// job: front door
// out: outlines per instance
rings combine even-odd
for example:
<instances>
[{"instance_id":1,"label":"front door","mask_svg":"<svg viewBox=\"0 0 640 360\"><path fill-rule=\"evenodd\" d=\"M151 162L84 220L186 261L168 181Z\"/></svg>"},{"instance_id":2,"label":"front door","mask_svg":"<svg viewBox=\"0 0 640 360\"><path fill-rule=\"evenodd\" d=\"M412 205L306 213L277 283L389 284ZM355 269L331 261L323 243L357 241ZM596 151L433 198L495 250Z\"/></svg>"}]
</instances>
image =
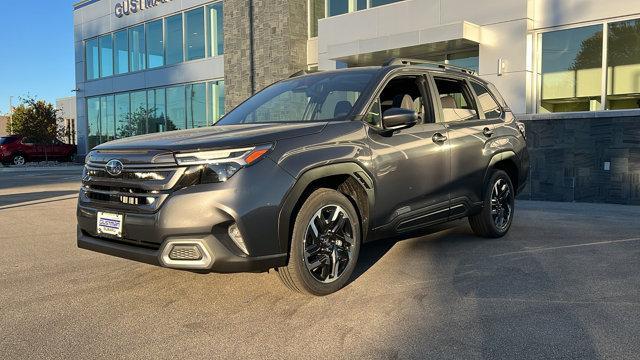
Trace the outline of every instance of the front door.
<instances>
[{"instance_id":1,"label":"front door","mask_svg":"<svg viewBox=\"0 0 640 360\"><path fill-rule=\"evenodd\" d=\"M371 125L368 129L368 141L371 148L376 186L376 203L372 219L373 229L384 228L395 231L403 231L412 230L447 218L449 203L449 194L447 186L449 179L449 150L445 125L435 122L431 97L427 95L426 81L422 75L404 75L391 79L376 98L365 120ZM386 110L394 107L409 108L415 110L420 118L418 124L412 127L387 134L380 132L382 116Z\"/></svg>"}]
</instances>

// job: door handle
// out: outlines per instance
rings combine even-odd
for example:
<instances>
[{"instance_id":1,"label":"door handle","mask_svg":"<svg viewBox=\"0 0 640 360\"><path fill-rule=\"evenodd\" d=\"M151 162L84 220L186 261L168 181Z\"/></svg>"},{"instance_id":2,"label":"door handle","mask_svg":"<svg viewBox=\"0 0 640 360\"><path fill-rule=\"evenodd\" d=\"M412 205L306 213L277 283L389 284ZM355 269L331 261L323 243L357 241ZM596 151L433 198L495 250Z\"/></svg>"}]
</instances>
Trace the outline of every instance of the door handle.
<instances>
[{"instance_id":1,"label":"door handle","mask_svg":"<svg viewBox=\"0 0 640 360\"><path fill-rule=\"evenodd\" d=\"M486 127L483 129L483 133L486 137L490 137L492 136L494 132L490 128Z\"/></svg>"},{"instance_id":2,"label":"door handle","mask_svg":"<svg viewBox=\"0 0 640 360\"><path fill-rule=\"evenodd\" d=\"M447 136L444 135L438 132L432 136L432 141L435 143L442 143L448 140Z\"/></svg>"}]
</instances>

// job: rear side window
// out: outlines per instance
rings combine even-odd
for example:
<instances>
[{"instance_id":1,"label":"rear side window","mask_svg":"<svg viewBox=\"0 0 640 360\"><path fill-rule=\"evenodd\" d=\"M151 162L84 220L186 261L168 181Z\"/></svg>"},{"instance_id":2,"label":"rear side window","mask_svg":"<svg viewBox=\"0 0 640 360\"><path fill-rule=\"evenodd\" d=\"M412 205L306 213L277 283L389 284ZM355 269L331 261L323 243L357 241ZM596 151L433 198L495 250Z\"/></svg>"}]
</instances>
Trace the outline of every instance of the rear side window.
<instances>
[{"instance_id":1,"label":"rear side window","mask_svg":"<svg viewBox=\"0 0 640 360\"><path fill-rule=\"evenodd\" d=\"M487 88L478 83L472 82L472 86L478 98L479 106L482 110L486 119L490 119L499 118L502 114L502 110L500 106L495 99L491 94Z\"/></svg>"},{"instance_id":2,"label":"rear side window","mask_svg":"<svg viewBox=\"0 0 640 360\"><path fill-rule=\"evenodd\" d=\"M18 139L14 137L0 137L0 145L5 145L10 144L16 141Z\"/></svg>"},{"instance_id":3,"label":"rear side window","mask_svg":"<svg viewBox=\"0 0 640 360\"><path fill-rule=\"evenodd\" d=\"M435 78L435 80L443 113L443 122L449 122L479 119L477 110L472 99L471 94L467 86L465 81L455 79Z\"/></svg>"}]
</instances>

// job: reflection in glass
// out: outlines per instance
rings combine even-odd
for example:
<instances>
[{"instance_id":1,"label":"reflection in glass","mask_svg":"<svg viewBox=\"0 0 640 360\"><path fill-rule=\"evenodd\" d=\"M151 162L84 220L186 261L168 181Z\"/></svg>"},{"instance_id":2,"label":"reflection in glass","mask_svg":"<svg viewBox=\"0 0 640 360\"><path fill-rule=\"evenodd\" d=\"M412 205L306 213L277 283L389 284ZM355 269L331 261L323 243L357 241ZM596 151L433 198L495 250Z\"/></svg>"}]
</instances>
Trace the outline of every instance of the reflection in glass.
<instances>
[{"instance_id":1,"label":"reflection in glass","mask_svg":"<svg viewBox=\"0 0 640 360\"><path fill-rule=\"evenodd\" d=\"M178 86L174 87L166 88L167 116L167 131L182 129L186 128L186 119L185 90L185 86Z\"/></svg>"},{"instance_id":2,"label":"reflection in glass","mask_svg":"<svg viewBox=\"0 0 640 360\"><path fill-rule=\"evenodd\" d=\"M209 109L207 113L208 124L214 124L225 114L224 107L224 81L215 81L208 84L209 88Z\"/></svg>"},{"instance_id":3,"label":"reflection in glass","mask_svg":"<svg viewBox=\"0 0 640 360\"><path fill-rule=\"evenodd\" d=\"M133 135L141 135L147 133L147 110L146 91L138 91L130 93L130 113L127 119L127 132Z\"/></svg>"},{"instance_id":4,"label":"reflection in glass","mask_svg":"<svg viewBox=\"0 0 640 360\"><path fill-rule=\"evenodd\" d=\"M120 138L127 137L133 135L128 130L127 123L128 125L128 118L130 110L129 96L128 92L123 94L115 94L115 111L116 125L117 137Z\"/></svg>"},{"instance_id":5,"label":"reflection in glass","mask_svg":"<svg viewBox=\"0 0 640 360\"><path fill-rule=\"evenodd\" d=\"M607 100L607 109L613 109L611 110L640 108L640 19L620 22L610 23L608 30L608 67Z\"/></svg>"},{"instance_id":6,"label":"reflection in glass","mask_svg":"<svg viewBox=\"0 0 640 360\"><path fill-rule=\"evenodd\" d=\"M447 55L448 64L454 65L475 71L477 73L479 70L479 50L473 50L471 51L466 51L462 52L454 53Z\"/></svg>"},{"instance_id":7,"label":"reflection in glass","mask_svg":"<svg viewBox=\"0 0 640 360\"><path fill-rule=\"evenodd\" d=\"M183 61L183 42L182 19L182 14L179 14L166 18L165 23L165 61L167 65L179 63Z\"/></svg>"},{"instance_id":8,"label":"reflection in glass","mask_svg":"<svg viewBox=\"0 0 640 360\"><path fill-rule=\"evenodd\" d=\"M163 30L163 20L155 20L157 21L150 22L146 24L147 52L147 63L149 69L163 66L164 64Z\"/></svg>"},{"instance_id":9,"label":"reflection in glass","mask_svg":"<svg viewBox=\"0 0 640 360\"><path fill-rule=\"evenodd\" d=\"M388 4L398 2L403 0L371 0L371 7L374 7Z\"/></svg>"},{"instance_id":10,"label":"reflection in glass","mask_svg":"<svg viewBox=\"0 0 640 360\"><path fill-rule=\"evenodd\" d=\"M144 25L138 25L140 26L133 27L129 29L129 46L130 68L131 71L138 71L146 69L145 40Z\"/></svg>"},{"instance_id":11,"label":"reflection in glass","mask_svg":"<svg viewBox=\"0 0 640 360\"><path fill-rule=\"evenodd\" d=\"M88 132L87 130L88 138L87 140L88 144L88 148L91 149L101 143L100 122L100 98L89 98L87 102Z\"/></svg>"},{"instance_id":12,"label":"reflection in glass","mask_svg":"<svg viewBox=\"0 0 640 360\"><path fill-rule=\"evenodd\" d=\"M367 0L327 0L327 10L328 16L332 16L344 14L354 12L354 11L366 9L367 5Z\"/></svg>"},{"instance_id":13,"label":"reflection in glass","mask_svg":"<svg viewBox=\"0 0 640 360\"><path fill-rule=\"evenodd\" d=\"M110 96L102 96L100 99L100 104L101 122L102 130L101 128L102 137L101 142L105 142L113 140L116 138L115 127L114 104L114 96L112 95Z\"/></svg>"},{"instance_id":14,"label":"reflection in glass","mask_svg":"<svg viewBox=\"0 0 640 360\"><path fill-rule=\"evenodd\" d=\"M207 57L222 55L224 51L224 41L223 18L223 2L219 2L214 4L207 6L206 14L207 18L207 37L209 41L207 52Z\"/></svg>"},{"instance_id":15,"label":"reflection in glass","mask_svg":"<svg viewBox=\"0 0 640 360\"><path fill-rule=\"evenodd\" d=\"M127 30L122 30L114 34L114 46L115 50L114 63L114 70L115 74L123 74L129 72L128 42L128 34Z\"/></svg>"},{"instance_id":16,"label":"reflection in glass","mask_svg":"<svg viewBox=\"0 0 640 360\"><path fill-rule=\"evenodd\" d=\"M165 118L166 112L165 89L156 89L147 91L148 107L148 124L147 128L149 133L160 132L165 131Z\"/></svg>"},{"instance_id":17,"label":"reflection in glass","mask_svg":"<svg viewBox=\"0 0 640 360\"><path fill-rule=\"evenodd\" d=\"M204 8L201 7L185 13L186 48L186 61L200 59L205 57L205 45L204 22Z\"/></svg>"},{"instance_id":18,"label":"reflection in glass","mask_svg":"<svg viewBox=\"0 0 640 360\"><path fill-rule=\"evenodd\" d=\"M187 104L186 112L187 118L187 128L195 128L207 126L206 111L206 85L203 83L199 83L186 86Z\"/></svg>"},{"instance_id":19,"label":"reflection in glass","mask_svg":"<svg viewBox=\"0 0 640 360\"><path fill-rule=\"evenodd\" d=\"M603 48L602 25L595 25L586 27L558 31L548 32L541 35L541 102L540 112L554 112L598 110L600 106L602 75L602 54Z\"/></svg>"},{"instance_id":20,"label":"reflection in glass","mask_svg":"<svg viewBox=\"0 0 640 360\"><path fill-rule=\"evenodd\" d=\"M100 37L99 39L100 55L100 77L105 77L113 75L113 44L112 35L108 34Z\"/></svg>"},{"instance_id":21,"label":"reflection in glass","mask_svg":"<svg viewBox=\"0 0 640 360\"><path fill-rule=\"evenodd\" d=\"M99 78L99 53L98 42L97 38L86 40L85 45L86 74L87 80L91 80Z\"/></svg>"}]
</instances>

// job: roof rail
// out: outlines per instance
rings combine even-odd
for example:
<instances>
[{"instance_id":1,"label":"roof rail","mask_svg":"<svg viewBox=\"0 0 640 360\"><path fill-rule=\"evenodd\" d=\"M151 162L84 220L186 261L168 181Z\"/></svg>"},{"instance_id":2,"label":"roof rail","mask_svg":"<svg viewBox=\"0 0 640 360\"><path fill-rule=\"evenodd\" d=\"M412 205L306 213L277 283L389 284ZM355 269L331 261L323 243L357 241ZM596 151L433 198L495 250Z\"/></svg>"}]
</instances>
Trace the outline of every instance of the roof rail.
<instances>
[{"instance_id":1,"label":"roof rail","mask_svg":"<svg viewBox=\"0 0 640 360\"><path fill-rule=\"evenodd\" d=\"M472 75L475 75L475 71L470 69L453 65L438 62L419 59L401 58L391 58L383 63L383 66L408 65L424 65L442 69L447 70L451 70L461 72Z\"/></svg>"}]
</instances>

